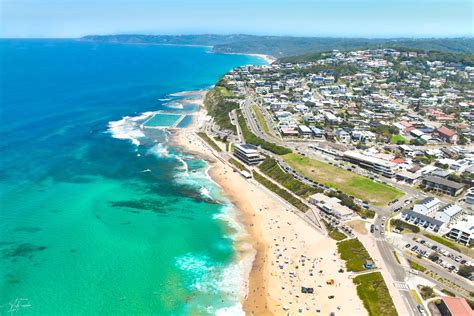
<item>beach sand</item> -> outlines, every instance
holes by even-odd
[[[222,189],[224,193],[238,210],[238,219],[245,227],[250,237],[236,241],[236,249],[247,249],[238,245],[240,243],[252,243],[254,259],[252,264],[247,271],[243,271],[242,294],[242,306],[247,315],[260,315],[315,314],[328,315],[331,311],[339,315],[366,315],[367,313],[357,295],[355,287],[347,272],[339,273],[339,269],[345,266],[336,253],[336,243],[331,239],[322,235],[290,210],[287,204],[252,180],[247,180],[225,163],[220,160],[196,134],[196,130],[205,120],[205,110],[197,113],[192,127],[176,131],[172,138],[173,143],[181,147],[187,152],[197,155],[210,163],[209,175]],[[301,294],[301,286],[313,288],[314,294]],[[334,280],[333,286],[325,283],[330,279]]]

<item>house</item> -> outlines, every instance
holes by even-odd
[[[249,165],[255,165],[257,164],[264,159],[259,153],[256,147],[250,144],[235,144],[234,147],[234,156],[236,157],[245,163]]]
[[[304,125],[299,125],[298,128],[299,134],[302,136],[311,137],[312,133],[311,129],[308,127]]]
[[[442,316],[474,316],[474,311],[470,307],[466,300],[461,297],[457,297],[443,296],[440,302],[437,306]]]
[[[458,139],[458,136],[456,132],[444,126],[439,128],[435,131],[435,133],[440,139],[444,141],[452,144],[456,144]]]
[[[355,141],[366,143],[372,143],[376,141],[376,137],[374,133],[369,131],[358,130],[351,132],[352,139]]]
[[[441,201],[438,199],[434,197],[428,197],[417,203],[413,206],[413,211],[424,215],[432,217],[438,209],[440,205]]]
[[[465,185],[460,183],[445,179],[440,177],[434,176],[425,176],[422,180],[422,184],[421,184],[423,188],[440,192],[453,196],[457,196],[461,193],[465,186]]]
[[[351,137],[349,133],[342,129],[338,129],[337,131],[336,129],[336,136],[339,140],[340,141],[344,143],[349,143],[351,139]]]
[[[313,137],[318,138],[322,138],[326,135],[325,134],[324,130],[318,128],[313,126],[310,126],[311,132],[312,130]]]
[[[459,243],[469,246],[474,242],[474,216],[472,215],[463,220],[459,221],[451,227],[451,229],[447,235],[447,237]]]
[[[460,207],[454,204],[448,204],[441,208],[436,212],[435,219],[436,219],[444,223],[448,226],[459,218],[462,214],[463,209]]]

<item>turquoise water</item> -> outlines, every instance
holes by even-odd
[[[159,113],[154,115],[144,123],[144,126],[157,127],[168,127],[173,125],[180,117],[180,115],[176,114],[171,114]]]
[[[172,93],[207,88],[232,67],[261,61],[252,57],[209,53],[206,48],[91,43],[62,40],[0,40],[0,59],[0,149],[0,314],[7,314],[10,308],[20,315],[150,314],[163,315],[211,314],[231,308],[238,310],[238,274],[232,236],[239,230],[225,219],[232,210],[221,196],[219,190],[206,176],[206,163],[168,146],[166,133],[157,130],[141,131],[137,126],[150,116],[146,111],[169,110],[160,100],[173,99]],[[196,107],[186,104],[184,110],[191,110]]]
[[[191,115],[186,115],[177,126],[178,128],[182,128],[186,127],[192,122],[193,118]]]

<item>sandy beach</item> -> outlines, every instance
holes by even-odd
[[[205,121],[205,111],[201,110],[195,117],[192,127],[176,131],[172,138],[173,143],[181,147],[187,152],[198,155],[210,164],[209,174],[214,181],[221,186],[224,193],[238,210],[238,220],[245,226],[250,238],[236,241],[236,249],[247,249],[238,245],[251,243],[255,255],[250,271],[243,271],[242,294],[242,306],[247,315],[266,315],[311,314],[320,313],[325,316],[334,311],[337,315],[366,315],[367,313],[357,295],[355,286],[344,269],[344,263],[339,258],[336,252],[336,245],[334,241],[318,232],[290,210],[287,204],[252,180],[247,180],[216,156],[194,131]],[[312,288],[313,294],[302,293],[302,287]],[[342,267],[345,272],[339,272]]]

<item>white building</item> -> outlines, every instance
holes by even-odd
[[[441,201],[438,199],[434,197],[428,197],[417,203],[413,206],[413,211],[427,216],[433,217],[438,209],[440,205]]]
[[[453,225],[450,231],[447,235],[447,237],[456,241],[460,243],[468,246],[474,242],[474,216],[469,216],[464,220],[460,221]]]
[[[345,143],[349,143],[351,139],[351,137],[349,133],[342,129],[337,129],[335,133],[337,138],[342,142]]]
[[[252,145],[248,144],[235,144],[234,147],[234,156],[236,157],[245,163],[249,165],[255,165],[259,163],[259,162],[263,160],[263,158],[259,153],[256,147]]]
[[[341,204],[340,205],[340,200],[334,197],[329,197],[321,193],[317,193],[309,197],[309,202],[314,205],[315,205],[323,211],[329,214],[331,214],[338,218],[345,220],[351,218],[354,213],[351,209]]]
[[[474,187],[472,187],[468,189],[467,192],[465,196],[465,202],[469,204],[474,204]]]
[[[462,212],[462,208],[454,204],[448,204],[438,210],[436,213],[435,219],[436,219],[444,223],[448,226],[451,224],[460,217]]]

